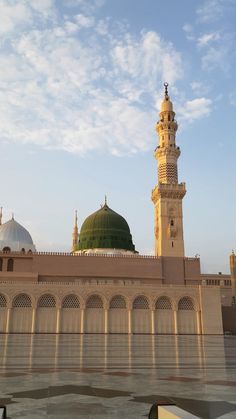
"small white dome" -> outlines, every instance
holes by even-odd
[[[26,252],[31,251],[35,253],[36,249],[31,236],[27,230],[21,225],[12,218],[12,219],[8,221],[0,226],[0,251],[3,251],[4,248],[8,248],[12,251],[20,251],[24,250]]]

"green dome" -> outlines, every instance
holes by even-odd
[[[103,207],[94,213],[87,217],[81,227],[79,237],[78,250],[97,249],[121,249],[131,251],[135,251],[135,247],[132,241],[132,238],[128,224],[124,218],[120,215],[108,207],[106,203]]]

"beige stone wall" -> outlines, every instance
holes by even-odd
[[[160,286],[124,285],[123,283],[98,285],[89,281],[85,284],[66,283],[45,283],[31,284],[21,283],[1,284],[0,302],[1,310],[1,332],[56,333],[72,332],[77,333],[135,333],[212,334],[222,334],[222,322],[219,314],[221,310],[219,289],[212,290],[208,287],[190,286]],[[118,295],[118,306],[113,307],[110,302]],[[64,306],[65,298],[73,303],[70,307]],[[119,306],[120,298],[124,303],[124,307]],[[76,307],[74,299],[79,303]]]
[[[201,325],[203,334],[222,334],[223,327],[222,324],[221,300],[220,287],[214,287],[208,286],[204,287],[200,286],[199,288],[200,292],[201,317]]]
[[[99,279],[101,278],[109,280],[133,280],[150,284],[159,284],[163,283],[170,284],[183,284],[190,281],[198,284],[200,280],[200,262],[198,258],[190,258],[158,257],[134,255],[134,256],[79,255],[61,254],[40,254],[26,255],[10,253],[0,255],[4,259],[3,269],[0,273],[0,280],[16,280],[21,279],[25,276],[25,280],[40,281],[55,281],[60,282],[69,280],[71,282],[80,279]],[[14,259],[14,272],[7,272],[7,261],[10,257]]]

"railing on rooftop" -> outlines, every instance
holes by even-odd
[[[152,255],[132,254],[119,254],[97,253],[83,253],[61,252],[49,252],[45,251],[33,252],[29,252],[27,253],[19,251],[20,252],[14,251],[0,251],[0,256],[12,255],[25,257],[38,256],[61,256],[82,257],[102,257],[115,258],[148,259],[161,259],[159,258],[161,257]],[[200,259],[197,257],[184,257],[185,260],[192,261],[197,261]]]

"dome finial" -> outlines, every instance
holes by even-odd
[[[12,220],[14,220],[14,213],[12,211]]]
[[[165,91],[165,96],[168,96],[168,83],[166,82],[164,83]]]
[[[2,211],[3,207],[0,207],[0,225],[2,225]]]
[[[105,195],[105,205],[107,205],[107,195]]]

